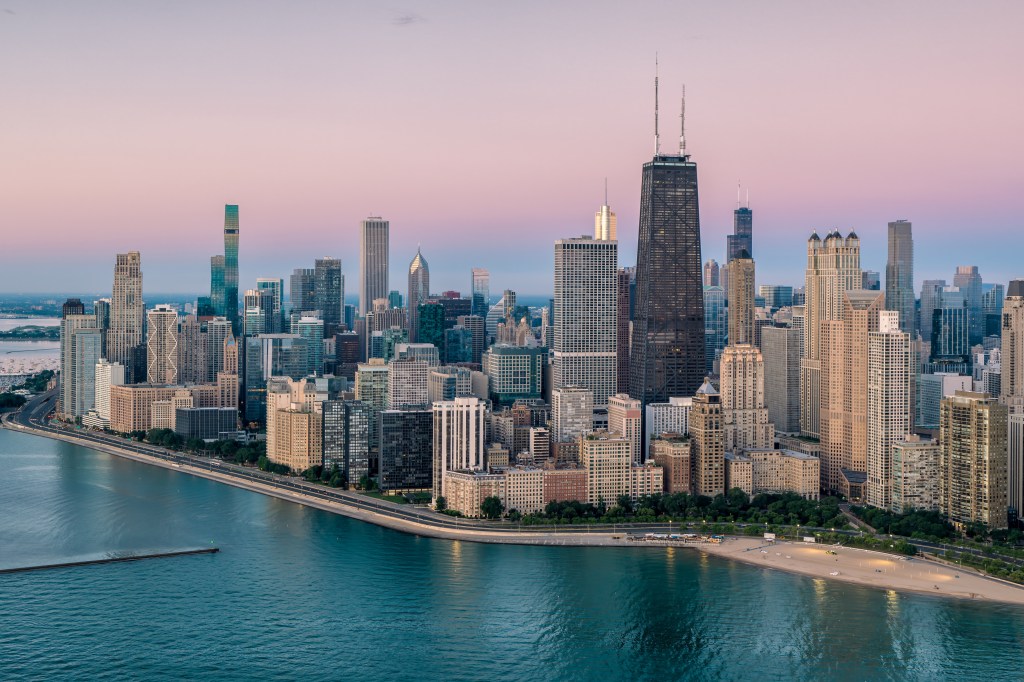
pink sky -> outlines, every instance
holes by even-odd
[[[652,154],[652,81],[655,50],[661,61],[663,150],[676,146],[679,87],[686,81],[689,148],[700,169],[704,256],[722,260],[738,179],[751,189],[759,283],[801,283],[805,240],[812,229],[855,228],[864,241],[864,268],[885,271],[885,222],[899,217],[913,220],[917,245],[916,278],[951,277],[956,264],[978,264],[987,282],[1024,276],[1020,211],[1015,204],[1024,183],[1024,90],[1020,86],[1024,3],[863,2],[415,3],[401,5],[325,2],[36,2],[5,0],[0,4],[0,291],[108,290],[116,251],[140,249],[148,291],[202,291],[208,288],[208,257],[219,250],[223,203],[241,204],[241,287],[252,286],[257,276],[282,276],[324,254],[342,258],[349,292],[357,290],[358,222],[369,214],[391,219],[392,288],[405,289],[404,268],[422,242],[435,289],[467,289],[472,265],[492,270],[492,291],[550,292],[554,239],[590,232],[606,175],[621,237],[620,264],[634,264],[641,166]],[[55,266],[45,279],[36,278],[42,257]]]

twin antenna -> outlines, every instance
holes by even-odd
[[[655,96],[654,118],[655,130],[655,156],[660,156],[659,116],[659,67],[657,53],[656,55]],[[679,156],[686,156],[685,125],[685,84],[682,89],[681,110],[680,118],[681,120],[681,131],[679,145]]]

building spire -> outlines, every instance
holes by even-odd
[[[682,88],[681,107],[681,112],[680,116],[681,122],[681,128],[679,152],[680,156],[686,156],[685,123],[685,84]]]
[[[604,181],[605,186],[604,199],[604,205],[608,206],[608,181],[606,176],[605,179],[605,183]]]
[[[656,71],[654,88],[655,94],[654,122],[655,124],[655,156],[658,156],[660,152],[660,145],[658,119],[659,112],[658,101],[658,57],[656,52]]]
[[[736,207],[737,209],[741,207],[741,183],[738,179],[737,184],[737,196]]]

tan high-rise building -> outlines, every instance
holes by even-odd
[[[822,322],[840,320],[843,315],[843,294],[848,290],[860,289],[862,285],[862,272],[860,266],[860,244],[857,235],[852,232],[844,239],[838,231],[833,231],[822,241],[815,232],[809,239],[807,247],[807,265],[805,277],[804,336],[800,383],[801,401],[801,432],[806,436],[819,437],[822,396],[821,361],[827,356],[821,349]]]
[[[714,496],[725,492],[725,454],[721,397],[710,381],[706,380],[695,395],[689,417],[689,432],[691,439],[691,456],[693,460],[693,492],[698,495]]]
[[[594,239],[604,241],[617,241],[617,219],[616,215],[607,204],[607,197],[606,202],[595,214],[595,222]]]
[[[729,289],[727,293],[728,307],[728,345],[754,344],[755,340],[754,330],[755,308],[755,263],[744,250],[739,257],[729,262]]]
[[[893,471],[892,499],[892,510],[897,513],[906,513],[912,510],[932,511],[938,509],[939,501],[939,470],[940,448],[936,441],[929,439],[923,439],[916,435],[909,435],[904,439],[893,443],[892,467]]]
[[[820,421],[822,490],[840,492],[848,497],[859,498],[866,476],[867,444],[867,416],[868,338],[870,333],[878,330],[880,312],[884,307],[884,292],[857,289],[844,292],[841,319],[822,321],[819,345],[821,354],[820,367]]]
[[[730,345],[723,352],[720,363],[720,373],[721,403],[725,452],[732,452],[745,449],[768,449],[774,446],[774,426],[768,421],[768,410],[765,403],[764,364],[761,351],[751,345]]]
[[[316,389],[314,384],[303,379],[298,381],[285,377],[273,377],[267,381],[267,406],[266,410],[267,434],[267,459],[274,463],[287,466],[297,473],[323,463],[322,430],[322,404],[316,400]]]
[[[180,321],[178,336],[178,373],[179,381],[184,384],[204,383],[207,379],[207,334],[205,328],[196,315],[188,315]]]
[[[113,289],[110,310],[110,328],[107,333],[107,359],[126,366],[126,380],[130,383],[143,381],[146,368],[141,357],[144,352],[143,330],[145,313],[142,290],[141,256],[136,250],[123,254],[117,254],[114,275]]]
[[[608,430],[617,433],[629,440],[631,444],[631,462],[636,463],[641,463],[644,457],[641,446],[641,419],[642,411],[640,401],[632,398],[625,394],[617,394],[608,398]]]
[[[147,312],[147,382],[153,384],[177,384],[179,380],[178,365],[179,354],[178,349],[178,314],[170,305],[160,304]]]
[[[965,526],[974,523],[986,524],[990,528],[1007,528],[1007,437],[1008,433],[1007,408],[986,394],[958,391],[954,396],[943,398],[940,405],[939,468],[939,508],[954,524]]]
[[[889,510],[894,508],[893,488],[894,484],[893,452],[895,444],[909,436],[913,426],[916,370],[910,335],[901,330],[898,311],[880,311],[878,331],[868,333],[867,412],[866,501],[873,506]]]
[[[601,430],[585,435],[579,435],[580,462],[587,472],[587,502],[594,504],[604,503],[609,507],[614,506],[619,496],[625,494],[630,494],[632,465],[630,455],[631,444],[629,440],[616,434]]]
[[[1001,326],[1001,369],[1000,402],[1010,408],[1011,412],[1024,412],[1024,280],[1014,280],[1009,283],[1007,295],[1003,302]]]

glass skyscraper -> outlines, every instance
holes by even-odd
[[[697,167],[684,152],[677,156],[657,155],[643,167],[636,280],[636,307],[633,328],[630,369],[630,395],[644,403],[667,402],[669,397],[690,396],[702,385],[705,372],[705,327],[702,282],[702,266],[698,198]]]
[[[747,253],[749,258],[753,258],[752,239],[752,210],[748,207],[737,207],[734,212],[734,234],[727,236],[727,262],[731,262],[740,256],[743,251]]]
[[[912,224],[904,219],[888,223],[888,255],[885,286],[886,310],[898,311],[900,329],[910,335],[912,339],[916,337],[915,294],[913,286],[913,249]]]
[[[231,321],[233,330],[237,336],[240,332],[239,307],[238,303],[239,269],[238,259],[239,253],[239,205],[225,205],[224,235],[224,310],[222,314]]]

